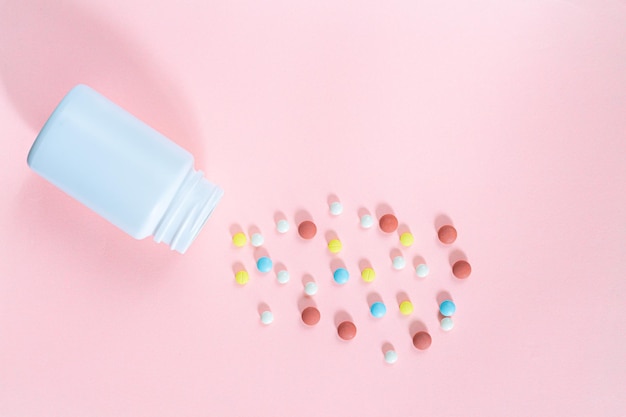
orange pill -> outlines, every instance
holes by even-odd
[[[391,233],[398,229],[398,221],[396,217],[392,214],[385,214],[380,218],[379,222],[379,226],[382,231],[386,233]]]
[[[355,324],[349,321],[345,321],[341,323],[340,323],[337,329],[338,335],[341,339],[345,340],[349,340],[353,339],[356,335],[357,330]]]
[[[311,239],[316,235],[317,229],[316,225],[311,221],[306,220],[299,224],[298,228],[298,232],[300,236],[304,239]]]
[[[438,231],[438,237],[441,242],[445,244],[453,244],[457,237],[457,232],[455,228],[451,225],[443,225]]]
[[[307,325],[311,326],[315,325],[319,322],[320,318],[320,313],[318,309],[314,307],[308,307],[303,310],[301,315],[302,319],[303,322]]]
[[[424,331],[421,331],[416,333],[413,337],[413,344],[416,348],[420,350],[424,350],[428,349],[431,345],[432,341],[432,338],[429,333],[428,333]]]
[[[463,260],[459,260],[453,264],[452,271],[455,277],[459,278],[460,279],[464,279],[468,277],[471,273],[471,266],[467,261]]]

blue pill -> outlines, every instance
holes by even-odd
[[[260,257],[257,261],[257,269],[261,272],[265,273],[271,271],[273,265],[272,261],[269,257],[263,256],[264,257]]]
[[[379,318],[383,317],[386,313],[386,307],[384,303],[380,302],[376,302],[371,305],[370,310],[371,313],[373,317]]]
[[[454,302],[450,300],[444,300],[440,305],[439,309],[441,314],[446,317],[452,316],[455,312],[456,311],[456,307]]]
[[[348,282],[349,278],[349,274],[347,270],[344,268],[338,268],[333,272],[333,277],[335,282],[342,285]]]

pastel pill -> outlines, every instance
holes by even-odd
[[[239,232],[235,234],[234,234],[232,238],[232,240],[233,244],[237,247],[242,247],[246,244],[247,240],[246,236],[243,232]]]
[[[301,237],[308,240],[313,238],[316,235],[317,229],[316,225],[311,221],[306,220],[301,223],[298,227],[298,232]]]
[[[357,330],[355,324],[350,321],[345,321],[341,323],[340,323],[337,329],[338,335],[341,339],[345,340],[349,340],[353,339],[356,335]]]
[[[385,214],[380,218],[379,222],[379,226],[382,231],[386,233],[391,233],[395,231],[397,229],[398,225],[398,221],[396,217],[392,214]]]
[[[413,337],[413,345],[419,350],[424,350],[428,349],[431,345],[432,343],[432,339],[429,333],[424,331],[421,331],[416,333]]]
[[[471,272],[471,266],[467,261],[463,260],[458,260],[460,261],[455,262],[452,269],[454,276],[460,279],[464,279],[470,276]]]
[[[301,316],[302,320],[306,325],[311,326],[316,325],[320,320],[320,313],[318,309],[314,307],[307,307],[302,311]]]
[[[261,257],[257,260],[257,269],[261,272],[266,273],[270,271],[271,271],[273,264],[272,260],[268,257],[265,256]]]
[[[349,272],[344,268],[340,267],[335,270],[333,274],[333,278],[336,283],[342,285],[348,282],[349,278]]]
[[[455,228],[451,225],[445,225],[438,229],[438,237],[441,242],[445,244],[453,244],[457,237],[457,232]]]
[[[335,254],[339,253],[342,249],[342,244],[340,240],[338,239],[331,239],[328,244],[328,248],[331,253]]]

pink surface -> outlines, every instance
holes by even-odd
[[[479,416],[624,416],[626,412],[626,190],[626,4],[623,0],[513,1],[222,1],[157,2],[144,0],[63,2],[0,0],[0,130],[1,134],[0,273],[0,416]],[[90,84],[196,154],[199,167],[227,190],[225,198],[190,251],[184,257],[150,241],[134,241],[29,171],[24,160],[33,139],[57,101],[77,82]],[[416,244],[405,252],[409,262],[422,255],[431,267],[431,275],[420,281],[411,270],[392,271],[389,256],[398,238],[358,229],[357,211],[364,207],[374,212],[387,204],[416,236]],[[273,273],[262,276],[253,269],[253,248],[234,249],[229,240],[234,226],[261,228],[266,237],[266,251],[290,270],[292,280],[280,287]],[[333,286],[324,237],[331,230],[345,243],[341,258],[353,275],[346,287]],[[315,328],[304,328],[299,319],[304,274],[310,274],[321,287],[314,299],[323,316]],[[455,329],[446,334],[437,327],[437,298],[448,292],[456,302]],[[294,215],[304,209],[318,222],[319,235],[306,243],[295,237]],[[460,233],[450,249],[436,242],[435,222],[448,215]],[[358,323],[358,337],[347,343],[336,338],[335,321],[346,312]],[[450,277],[450,259],[462,254],[472,262],[473,275],[463,282]],[[418,353],[410,342],[418,320],[434,335],[430,350]],[[378,269],[378,280],[367,286],[356,276],[362,258]],[[388,304],[388,315],[379,321],[368,316],[367,301],[379,297]],[[281,210],[293,224],[290,234],[280,237],[274,230],[274,214]],[[409,319],[398,314],[396,297],[403,290],[416,305]],[[233,283],[233,264],[245,264],[252,279],[244,289]],[[333,193],[342,200],[346,211],[336,219],[328,214],[327,198]],[[270,327],[260,325],[257,311],[261,302],[270,306],[276,319]],[[400,360],[393,366],[384,364],[382,349],[387,342],[395,346]]]

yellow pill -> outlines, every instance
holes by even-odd
[[[336,239],[331,239],[328,244],[328,248],[331,253],[339,253],[342,249],[342,244],[340,240]]]
[[[245,234],[243,232],[239,232],[234,235],[232,239],[233,243],[236,247],[242,247],[247,243],[247,239]]]
[[[404,301],[400,303],[399,307],[401,314],[406,315],[410,315],[413,311],[413,306],[411,302],[409,301]]]
[[[376,276],[375,271],[371,268],[368,267],[363,269],[361,274],[362,278],[365,282],[373,282]]]
[[[403,232],[400,237],[400,241],[403,246],[407,247],[411,246],[414,242],[414,239],[413,235],[409,232]]]
[[[249,275],[247,271],[243,270],[239,271],[235,274],[235,279],[237,283],[241,285],[245,285],[249,280]]]

